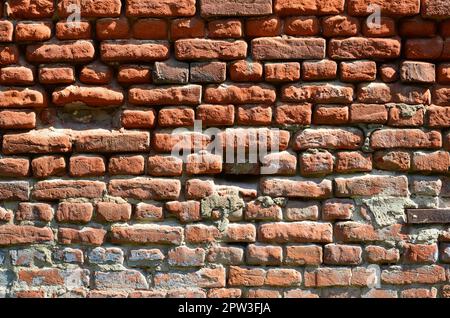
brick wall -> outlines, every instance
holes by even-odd
[[[9,0],[1,1],[0,42],[0,297],[445,297],[450,295],[450,231],[450,180],[448,176],[450,140],[450,21],[450,1],[441,0],[82,0],[78,13],[76,0]],[[219,152],[243,150],[245,161],[227,160]],[[190,155],[177,156],[171,151],[178,145],[192,146]],[[252,133],[268,138],[252,140]],[[215,128],[215,135],[205,130]]]

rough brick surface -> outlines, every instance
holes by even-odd
[[[81,297],[118,297],[139,298],[162,297],[313,298],[339,297],[390,298],[449,297],[450,232],[450,1],[444,0],[5,0],[0,3],[0,297],[36,298]],[[80,21],[73,21],[74,5],[80,4]],[[372,14],[380,8],[380,26]]]

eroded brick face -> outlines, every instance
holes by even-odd
[[[450,1],[441,0],[83,0],[74,22],[71,0],[0,0],[0,296],[24,298],[89,297],[260,297],[313,298],[324,297],[411,298],[449,297],[450,231],[450,175]],[[225,155],[230,150],[249,155],[241,162]],[[381,10],[379,26],[371,18],[375,6]],[[176,147],[192,149],[184,156],[172,151]],[[267,138],[254,140],[251,132]]]

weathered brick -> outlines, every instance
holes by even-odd
[[[272,0],[244,0],[237,2],[230,0],[221,1],[215,0],[201,0],[201,14],[203,17],[226,16],[254,16],[272,14]]]
[[[182,39],[175,42],[175,55],[178,60],[194,60],[211,59],[232,60],[245,58],[247,54],[247,43],[239,40],[233,42],[220,40],[198,39]]]
[[[55,217],[58,222],[65,223],[87,223],[91,220],[93,213],[93,208],[92,204],[88,203],[75,203],[63,202],[58,205],[58,208],[56,212]]]
[[[109,132],[109,131],[94,130],[92,131],[84,131],[79,135],[75,141],[75,147],[78,152],[104,152],[108,153],[121,152],[136,152],[149,150],[150,137],[148,132],[130,131],[126,132],[116,131]]]
[[[105,183],[98,181],[68,180],[49,180],[47,181],[41,181],[36,183],[32,191],[32,197],[38,200],[50,201],[62,199],[66,199],[79,197],[90,198],[101,198],[106,188]]]
[[[316,83],[302,83],[300,84],[289,84],[282,87],[282,101],[291,102],[310,102],[327,104],[336,103],[340,103],[345,104],[353,102],[353,86],[344,84]]]
[[[415,15],[420,13],[420,1],[416,0],[405,0],[398,2],[394,2],[379,0],[374,1],[366,0],[350,0],[348,5],[349,14],[357,16],[368,16],[373,12],[373,8],[372,11],[369,6],[372,5],[378,5],[380,8],[383,15],[395,16],[396,17]]]
[[[111,195],[128,198],[161,200],[173,200],[178,198],[180,194],[181,185],[179,180],[160,179],[142,178],[135,178],[133,179],[121,179],[111,180],[109,183],[108,190]]]
[[[193,16],[196,11],[195,4],[195,0],[127,0],[126,15],[130,17],[163,17],[186,16]]]
[[[183,229],[179,227],[151,225],[136,225],[134,226],[113,226],[110,233],[111,235],[111,242],[122,244],[158,244],[180,245],[183,235]]]
[[[166,60],[169,56],[169,44],[165,41],[151,41],[129,40],[124,40],[122,41],[103,41],[100,46],[101,61],[109,63],[112,62],[148,62]]]
[[[307,59],[323,59],[325,56],[325,40],[317,38],[293,38],[285,39],[280,37],[268,38],[264,37],[252,40],[252,55],[254,60],[274,60]]]
[[[26,225],[22,226],[14,225],[2,225],[0,228],[0,245],[6,246],[10,245],[29,244],[43,243],[46,242],[53,241],[54,237],[51,229],[47,227],[41,228]]]
[[[293,223],[266,223],[260,226],[259,234],[260,236],[260,240],[264,242],[277,243],[288,243],[286,242],[296,243],[311,242],[309,243],[318,242],[327,243],[332,241],[332,237],[333,231],[330,223],[304,222],[297,222]]]
[[[401,47],[401,43],[396,39],[367,38],[357,37],[352,37],[345,39],[331,39],[328,48],[328,54],[330,58],[342,60],[351,59],[389,59],[398,58],[400,55]]]
[[[307,198],[311,199],[316,198],[327,198],[331,196],[332,192],[332,185],[331,181],[327,180],[317,181],[302,180],[276,179],[263,179],[261,182],[261,187],[263,194],[268,195],[274,197],[284,197],[284,196],[292,198]]]
[[[48,43],[28,45],[26,49],[26,56],[27,60],[33,63],[53,63],[57,62],[80,63],[88,62],[94,59],[95,49],[91,41],[80,40],[78,41],[68,41],[57,43]]]
[[[275,12],[281,15],[329,15],[341,13],[344,11],[345,1],[343,0],[333,0],[329,1],[325,0],[316,0],[310,1],[306,3],[300,0],[275,0],[275,4],[274,6]]]
[[[71,228],[59,228],[58,233],[58,239],[60,243],[65,245],[70,244],[95,245],[102,245],[104,242],[106,231],[102,229],[99,229],[86,227],[79,230]]]
[[[365,176],[348,178],[335,178],[335,188],[336,196],[341,197],[368,196],[380,195],[399,196],[407,196],[408,192],[408,181],[406,177],[402,176],[386,176],[369,175]]]
[[[195,105],[200,104],[201,97],[202,95],[201,86],[197,85],[188,85],[184,86],[168,86],[158,87],[154,86],[142,87],[135,87],[130,89],[128,97],[130,103],[138,105]]]
[[[387,129],[374,132],[371,136],[371,147],[374,149],[399,148],[439,148],[442,144],[442,138],[440,132],[436,131],[425,132],[418,129]]]

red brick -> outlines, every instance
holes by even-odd
[[[301,284],[302,280],[301,273],[293,269],[268,269],[265,280],[265,285],[276,287],[286,287],[297,286]]]
[[[414,106],[407,107],[406,105],[402,107],[391,107],[389,110],[389,119],[388,124],[394,127],[423,126],[424,120],[425,110]]]
[[[203,125],[210,126],[228,126],[233,125],[235,116],[234,107],[233,105],[219,105],[201,104],[196,109],[196,115],[197,119],[201,120]]]
[[[438,151],[430,153],[419,152],[415,152],[412,157],[411,166],[412,170],[415,171],[425,173],[443,173],[447,172],[450,164],[450,154],[446,151]]]
[[[244,252],[242,248],[234,247],[213,247],[209,249],[207,257],[207,261],[211,263],[218,263],[226,265],[237,265],[243,263],[244,256]]]
[[[86,227],[80,230],[69,228],[59,228],[58,233],[58,239],[60,243],[66,245],[71,244],[94,245],[100,246],[104,243],[104,239],[106,234],[106,231],[102,229],[98,229]]]
[[[191,179],[186,181],[185,188],[186,199],[202,199],[213,194],[214,190],[214,184],[212,181],[206,180],[195,179]]]
[[[101,60],[104,62],[144,62],[148,62],[166,60],[169,56],[169,46],[167,42],[147,42],[139,40],[118,40],[114,41],[105,41],[101,43],[100,48]]]
[[[316,35],[320,33],[320,24],[318,18],[313,16],[305,17],[288,17],[285,21],[284,27],[284,31],[287,35],[296,36],[312,36]]]
[[[450,84],[450,64],[448,63],[444,63],[446,64],[440,64],[437,68],[436,72],[437,82],[441,84]]]
[[[37,200],[47,200],[49,201],[62,199],[75,198],[79,197],[84,198],[101,198],[106,188],[104,182],[94,181],[70,180],[49,180],[47,181],[41,181],[36,183],[32,192],[33,198]]]
[[[437,105],[450,106],[450,89],[449,87],[441,86],[434,86],[432,93],[433,97],[433,103]]]
[[[157,156],[150,156],[148,159],[148,174],[154,176],[181,176],[183,169],[183,163],[181,159],[175,157],[167,156],[161,156],[155,155]]]
[[[296,156],[289,153],[289,152],[284,151],[282,152],[269,154],[263,157],[261,161],[262,167],[261,166],[262,171],[266,174],[289,175],[295,175],[297,168],[297,160]]]
[[[121,179],[111,180],[109,183],[108,190],[111,195],[126,198],[131,198],[143,200],[173,200],[178,198],[180,194],[181,185],[179,180],[142,178],[135,178],[133,179]]]
[[[325,40],[317,38],[297,38],[267,37],[257,38],[252,40],[252,55],[254,60],[274,60],[319,59],[323,59],[325,56]]]
[[[15,217],[17,221],[41,221],[48,222],[53,219],[53,210],[51,205],[42,203],[19,203],[18,207],[15,213]]]
[[[400,224],[396,224],[379,229],[375,229],[372,225],[368,224],[361,223],[355,222],[340,222],[335,225],[334,229],[334,233],[337,241],[342,241],[347,243],[370,242],[384,241],[388,240],[393,241],[400,241],[405,237],[401,232],[402,228]]]
[[[255,104],[259,103],[266,104],[272,104],[276,98],[276,93],[273,87],[266,85],[238,84],[230,85],[226,87],[220,87],[211,86],[206,88],[205,93],[204,100],[209,103],[226,104]]]
[[[376,63],[372,61],[354,61],[352,62],[342,62],[340,69],[340,77],[343,82],[364,82],[373,81],[376,79],[377,67]]]
[[[365,176],[362,176],[350,178],[335,178],[335,188],[336,196],[341,197],[368,196],[380,195],[397,196],[407,196],[408,192],[408,182],[406,177],[402,176],[396,176],[369,175]]]
[[[380,264],[394,264],[398,262],[400,258],[400,254],[398,249],[394,248],[388,249],[378,246],[372,245],[365,247],[365,252],[367,256],[367,261],[371,263]]]
[[[434,284],[439,283],[445,281],[445,272],[444,268],[437,265],[433,265],[429,266],[424,266],[415,268],[395,269],[387,269],[382,271],[381,276],[382,283],[395,285],[414,284]]]
[[[138,19],[133,23],[132,27],[132,31],[133,37],[137,39],[148,40],[163,40],[167,39],[168,35],[168,24],[165,20],[159,19]]]
[[[17,178],[26,177],[28,174],[30,164],[28,159],[22,158],[4,157],[0,159],[0,177],[8,177]]]
[[[68,22],[64,21],[60,21],[56,23],[56,37],[60,40],[70,40],[89,39],[91,38],[92,30],[91,24],[87,21],[80,21],[76,23]]]
[[[324,287],[345,286],[350,286],[351,277],[352,273],[350,268],[318,268],[320,269],[306,271],[304,275],[304,282],[306,287]]]
[[[27,201],[29,198],[29,183],[25,181],[0,181],[0,200],[9,201]]]
[[[331,39],[328,48],[328,56],[333,59],[391,59],[400,57],[401,45],[401,42],[397,39],[369,38],[357,37],[353,37],[345,39]]]
[[[415,60],[419,60],[438,59],[440,58],[443,51],[444,43],[443,39],[440,37],[431,38],[427,39],[426,38],[416,39],[408,39],[405,44],[405,55],[407,59]]]
[[[161,127],[174,127],[193,126],[195,118],[195,113],[192,108],[182,107],[167,107],[159,110],[158,115],[158,125]]]
[[[118,244],[139,244],[143,245],[154,244],[162,244],[179,245],[181,242],[183,234],[183,229],[179,227],[152,225],[137,225],[133,226],[113,226],[110,233],[111,235],[111,242]]]
[[[299,181],[284,179],[263,179],[261,182],[261,189],[263,194],[275,197],[307,198],[326,198],[331,196],[332,188],[332,183],[328,180],[324,180],[319,183],[312,181]]]
[[[90,18],[112,17],[116,17],[120,15],[121,9],[121,0],[84,0],[82,5],[80,7],[80,11],[81,17]],[[67,17],[74,12],[71,10],[71,6],[74,2],[71,0],[63,0],[58,2],[57,12],[59,17]]]
[[[272,1],[268,0],[242,0],[238,2],[227,0],[223,1],[217,0],[203,0],[201,3],[201,14],[203,17],[222,16],[243,16],[266,15],[272,13]]]
[[[438,246],[435,244],[406,244],[403,246],[404,250],[403,253],[405,261],[409,263],[420,264],[432,264],[437,262],[438,254]]]
[[[105,166],[105,162],[104,158],[96,156],[89,156],[78,155],[70,157],[69,166],[69,171],[71,176],[77,177],[81,177],[100,176],[104,174],[106,170]]]
[[[307,242],[311,243],[318,242],[327,243],[332,241],[332,232],[333,232],[331,224],[327,223],[305,222],[296,222],[294,223],[266,223],[260,226],[259,233],[260,240],[263,242],[278,243],[284,243],[288,242],[293,243],[300,243]]]
[[[205,24],[203,20],[196,18],[190,19],[177,19],[172,21],[170,31],[172,40],[176,40],[184,38],[203,38],[205,35]]]
[[[74,71],[73,67],[46,66],[39,69],[39,82],[43,84],[70,84],[75,82],[75,78]]]
[[[52,24],[45,22],[37,22],[29,23],[31,22],[23,23],[22,22],[15,25],[15,41],[45,41],[50,39],[52,35]]]
[[[336,163],[335,168],[336,172],[343,173],[366,172],[370,172],[372,169],[372,158],[370,154],[366,154],[361,152],[340,152],[336,154]]]
[[[53,233],[51,229],[47,227],[41,228],[30,226],[6,225],[2,225],[0,228],[0,245],[7,246],[11,245],[26,244],[35,244],[53,241],[54,239]]]
[[[356,208],[353,200],[337,199],[331,199],[323,202],[322,207],[322,219],[326,221],[344,220],[348,220],[352,218],[353,212],[355,212]]]
[[[349,109],[347,106],[337,105],[317,105],[314,110],[312,122],[319,125],[342,125],[348,123],[349,119]]]
[[[79,41],[55,43],[48,43],[28,45],[26,49],[26,57],[28,61],[35,63],[53,63],[57,62],[78,63],[83,63],[88,62],[94,59],[95,49],[91,41],[79,40]]]
[[[265,105],[258,106],[260,105],[246,105],[244,106],[239,106],[237,109],[237,123],[241,125],[257,126],[260,125],[270,125],[272,118],[272,107]]]
[[[260,246],[252,244],[247,247],[246,256],[247,264],[252,265],[280,265],[282,260],[282,248],[278,246]]]
[[[383,82],[390,83],[395,82],[398,78],[399,77],[398,70],[398,66],[395,64],[384,64],[380,66],[379,70],[380,76]]]
[[[436,131],[425,132],[418,129],[386,129],[384,130],[375,131],[371,136],[371,147],[374,149],[399,148],[439,148],[442,144],[442,138],[440,132]]]
[[[34,81],[33,69],[26,67],[18,67],[13,66],[9,67],[5,67],[0,69],[0,84],[5,85],[33,85]]]
[[[277,17],[273,16],[257,18],[246,20],[245,29],[246,36],[251,37],[267,37],[280,35],[281,31],[282,23]]]
[[[103,202],[98,202],[96,205],[96,217],[98,221],[103,222],[124,222],[130,220],[131,216],[132,207],[129,203],[125,203]]]
[[[1,45],[0,48],[0,65],[2,66],[7,65],[14,64],[18,63],[20,54],[18,49],[17,46],[13,45]]]
[[[251,243],[256,241],[256,230],[254,224],[233,224],[233,223],[228,225],[223,235],[223,239],[225,242],[238,243],[238,242]]]
[[[311,125],[311,114],[312,116],[311,104],[283,104],[275,106],[275,115],[274,120],[276,124],[281,125]]]
[[[170,266],[185,267],[199,267],[204,265],[205,259],[205,252],[203,248],[198,248],[192,249],[184,246],[180,246],[169,250],[168,255],[168,262]]]
[[[38,157],[32,160],[31,165],[34,177],[39,178],[45,178],[51,176],[61,176],[65,175],[66,171],[66,165],[64,157],[60,156],[41,156],[43,157]]]
[[[201,220],[200,207],[200,203],[196,201],[188,201],[182,202],[176,201],[166,202],[166,210],[170,213],[176,216],[181,222],[186,223],[197,221]]]
[[[300,79],[300,64],[296,62],[288,62],[286,63],[266,63],[264,66],[265,80],[269,82],[276,82],[274,83],[282,82],[286,82],[295,81]]]
[[[447,17],[450,13],[450,8],[449,10],[448,6],[445,1],[439,0],[424,0],[422,3],[422,15],[427,18],[436,18],[438,19]]]
[[[47,96],[45,92],[40,89],[26,88],[8,88],[0,91],[0,108],[38,108],[47,106]]]
[[[138,105],[195,105],[200,104],[201,92],[201,86],[197,85],[188,85],[184,86],[164,86],[162,87],[158,86],[136,87],[130,89],[128,97],[130,103]]]
[[[84,66],[80,73],[80,81],[86,84],[106,84],[110,82],[113,76],[112,70],[108,67],[102,64],[98,63],[94,63]],[[111,103],[110,105],[112,105],[112,101]]]
[[[362,32],[364,36],[369,37],[391,37],[396,35],[396,22],[394,19],[386,17],[381,17],[379,25],[366,22],[362,24]]]
[[[330,15],[342,13],[344,11],[345,1],[343,0],[333,0],[329,1],[325,0],[316,0],[305,3],[301,0],[275,0],[274,9],[277,14],[282,15]]]
[[[262,80],[263,68],[261,64],[257,62],[249,62],[244,60],[240,60],[230,64],[229,70],[230,74],[230,79],[237,82],[258,81]]]
[[[299,158],[300,166],[300,174],[307,177],[312,176],[325,175],[329,174],[333,172],[334,161],[334,157],[327,151],[320,151],[322,152],[307,153],[309,152],[302,153]]]
[[[10,16],[16,19],[33,19],[50,18],[53,16],[55,7],[54,6],[54,1],[50,0],[13,0],[8,2],[8,8]]]
[[[378,169],[385,170],[402,171],[406,171],[410,169],[410,154],[406,152],[398,151],[387,151],[381,152],[379,151],[374,154],[374,166]]]
[[[200,39],[182,39],[175,42],[175,55],[178,60],[196,60],[209,59],[232,60],[241,59],[247,57],[247,43],[239,40],[232,42],[218,40]]]
[[[304,61],[302,65],[302,79],[307,81],[318,80],[326,80],[335,79],[337,76],[337,63],[334,61],[325,59],[320,61]]]
[[[131,0],[127,0],[126,15],[130,17],[163,17],[186,16],[193,16],[196,11],[195,4],[195,0]]]
[[[215,241],[220,238],[221,234],[218,229],[214,226],[208,226],[201,224],[197,225],[190,225],[186,226],[185,233],[185,240],[187,243],[198,244],[202,244],[211,243]]]
[[[156,115],[154,110],[133,110],[124,110],[121,116],[121,123],[124,128],[131,129],[149,129],[155,127],[155,119]]]
[[[110,89],[105,87],[80,86],[72,85],[65,88],[55,90],[52,95],[52,100],[54,104],[59,106],[76,103],[80,103],[88,106],[97,107],[103,107],[118,106],[122,105],[124,98],[122,91],[114,89]]]
[[[281,100],[287,102],[308,102],[328,104],[333,104],[337,103],[346,104],[353,102],[353,86],[346,84],[313,83],[302,83],[300,84],[288,84],[282,87],[282,93]]]
[[[18,134],[9,134],[3,136],[3,145],[2,149],[4,154],[16,154],[31,153],[35,154],[44,153],[67,152],[71,151],[72,147],[69,136],[64,134],[41,131]]]
[[[437,293],[437,289],[435,288],[428,289],[424,288],[410,288],[412,289],[408,289],[401,291],[401,298],[436,298]]]
[[[56,212],[55,217],[58,222],[65,223],[87,223],[91,220],[93,213],[93,207],[91,203],[79,203],[63,202],[58,205],[58,208]]]
[[[359,130],[354,128],[332,129],[333,128],[327,129],[324,128],[320,129],[305,129],[296,136],[293,148],[296,150],[301,150],[318,148],[333,149],[338,149],[353,150],[361,147],[364,139],[363,133]]]
[[[238,38],[242,37],[242,25],[241,21],[232,19],[222,20],[215,20],[208,22],[208,36],[212,38]]]
[[[123,85],[140,84],[151,83],[151,71],[149,66],[141,65],[121,65],[119,69],[117,76],[117,81]]]
[[[400,25],[399,32],[400,35],[408,38],[415,37],[419,38],[422,37],[432,37],[436,35],[437,27],[436,22],[429,20],[425,20],[421,18],[413,18],[402,21]]]
[[[36,127],[36,113],[32,111],[8,110],[0,110],[0,129],[31,129]]]
[[[375,4],[379,6],[383,15],[387,15],[397,17],[408,16],[415,15],[420,13],[420,1],[416,0],[406,0],[399,2],[394,2],[379,0],[374,1],[366,0],[350,0],[348,4],[348,10],[350,15],[361,16],[369,16],[372,12],[369,8],[369,6]]]
[[[326,37],[336,37],[343,36],[348,37],[357,35],[359,31],[359,19],[343,15],[337,15],[335,16],[325,17],[322,21],[322,34]]]
[[[215,61],[211,62],[206,62],[190,63],[190,81],[194,83],[220,83],[226,81],[226,63],[222,62]]]
[[[147,221],[151,222],[154,221],[161,221],[164,219],[163,208],[159,206],[152,204],[142,203],[138,203],[136,206],[135,210],[134,217],[136,220]]]
[[[130,31],[130,27],[127,19],[123,18],[103,18],[105,19],[100,19],[96,21],[96,33],[97,39],[101,40],[120,39],[124,39],[129,37]]]
[[[75,142],[75,147],[78,152],[103,152],[107,153],[122,152],[136,152],[149,150],[149,133],[141,131],[125,131],[121,132],[115,131],[110,132],[108,131],[95,131],[84,130],[77,138]]]
[[[322,262],[322,247],[314,245],[307,245],[303,246],[287,246],[286,249],[285,259],[284,262],[288,265],[299,266],[303,266],[307,265],[314,266],[320,265]]]
[[[234,266],[230,266],[229,274],[228,279],[228,284],[231,286],[261,286],[264,284],[266,273],[266,271],[260,268],[248,269]]]
[[[222,158],[221,156],[208,153],[202,152],[198,154],[192,154],[187,156],[186,168],[186,172],[191,175],[206,174],[219,174],[222,170]]]
[[[329,244],[324,246],[324,263],[331,265],[359,265],[362,261],[362,251],[361,247],[357,246],[347,245]]]

